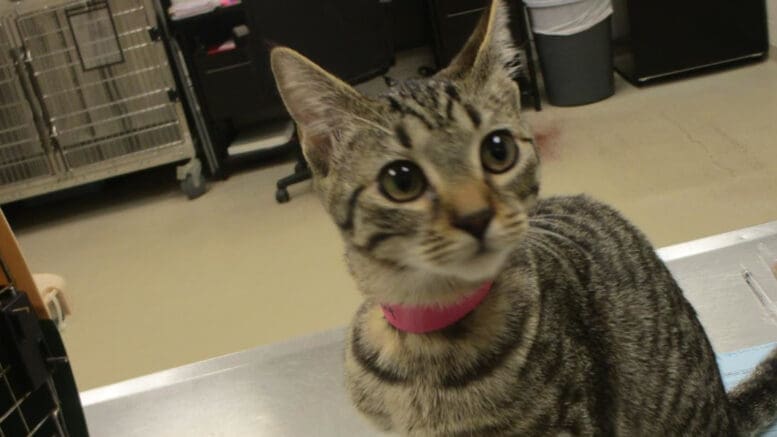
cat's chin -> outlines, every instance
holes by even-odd
[[[494,279],[502,269],[508,255],[509,251],[490,251],[477,253],[466,259],[456,262],[440,265],[431,266],[430,269],[436,273],[469,282],[481,282]]]
[[[345,253],[351,273],[355,278],[361,292],[373,299],[383,303],[420,305],[454,303],[463,295],[487,281],[494,280],[501,271],[509,253],[501,251],[489,251],[475,254],[459,261],[446,264],[430,265],[426,264],[402,265],[375,260],[357,251],[350,250]]]

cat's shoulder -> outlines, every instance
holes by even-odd
[[[644,239],[642,232],[624,215],[614,207],[585,194],[569,196],[556,196],[539,199],[531,214],[534,221],[560,220],[569,223],[573,223],[589,231],[596,230],[598,234],[627,233]]]
[[[534,209],[534,213],[539,215],[548,214],[582,214],[596,212],[596,213],[615,214],[621,216],[620,212],[611,206],[586,194],[579,194],[577,195],[553,196],[539,199]]]

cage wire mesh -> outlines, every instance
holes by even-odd
[[[163,46],[155,43],[143,0],[98,0],[22,14],[17,20],[17,27],[23,44],[29,55],[30,67],[51,127],[52,136],[62,153],[67,169],[75,169],[137,152],[169,147],[183,142],[178,114],[169,94],[174,85]]]
[[[29,436],[67,436],[60,412],[60,401],[52,381],[48,380],[41,386],[34,390],[29,389],[19,383],[20,377],[16,374],[21,371],[9,363],[5,359],[0,349],[0,405],[0,436],[6,437]]]
[[[0,437],[69,436],[61,408],[62,404],[51,373],[44,367],[42,373],[38,372],[36,377],[30,379],[30,369],[25,367],[11,352],[15,335],[24,330],[23,326],[10,327],[7,320],[4,316],[2,321],[0,340]],[[2,283],[0,287],[0,308],[4,313],[22,311],[32,314],[33,310],[26,299],[16,289],[4,261],[0,257],[0,266],[3,272]]]
[[[11,184],[35,179],[54,174],[48,156],[39,136],[33,117],[29,102],[25,95],[20,78],[17,72],[17,65],[13,56],[9,25],[11,21],[6,17],[0,17],[0,185]]]

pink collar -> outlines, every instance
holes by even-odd
[[[398,330],[417,334],[431,332],[445,328],[457,322],[473,311],[485,298],[489,293],[493,285],[492,280],[483,284],[472,293],[464,297],[461,301],[445,307],[425,306],[410,306],[385,304],[381,306],[385,319]]]

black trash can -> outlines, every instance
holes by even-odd
[[[587,104],[602,100],[614,94],[614,81],[611,16],[586,30],[572,35],[548,35],[534,33],[547,96],[549,103],[556,106],[573,106]]]

